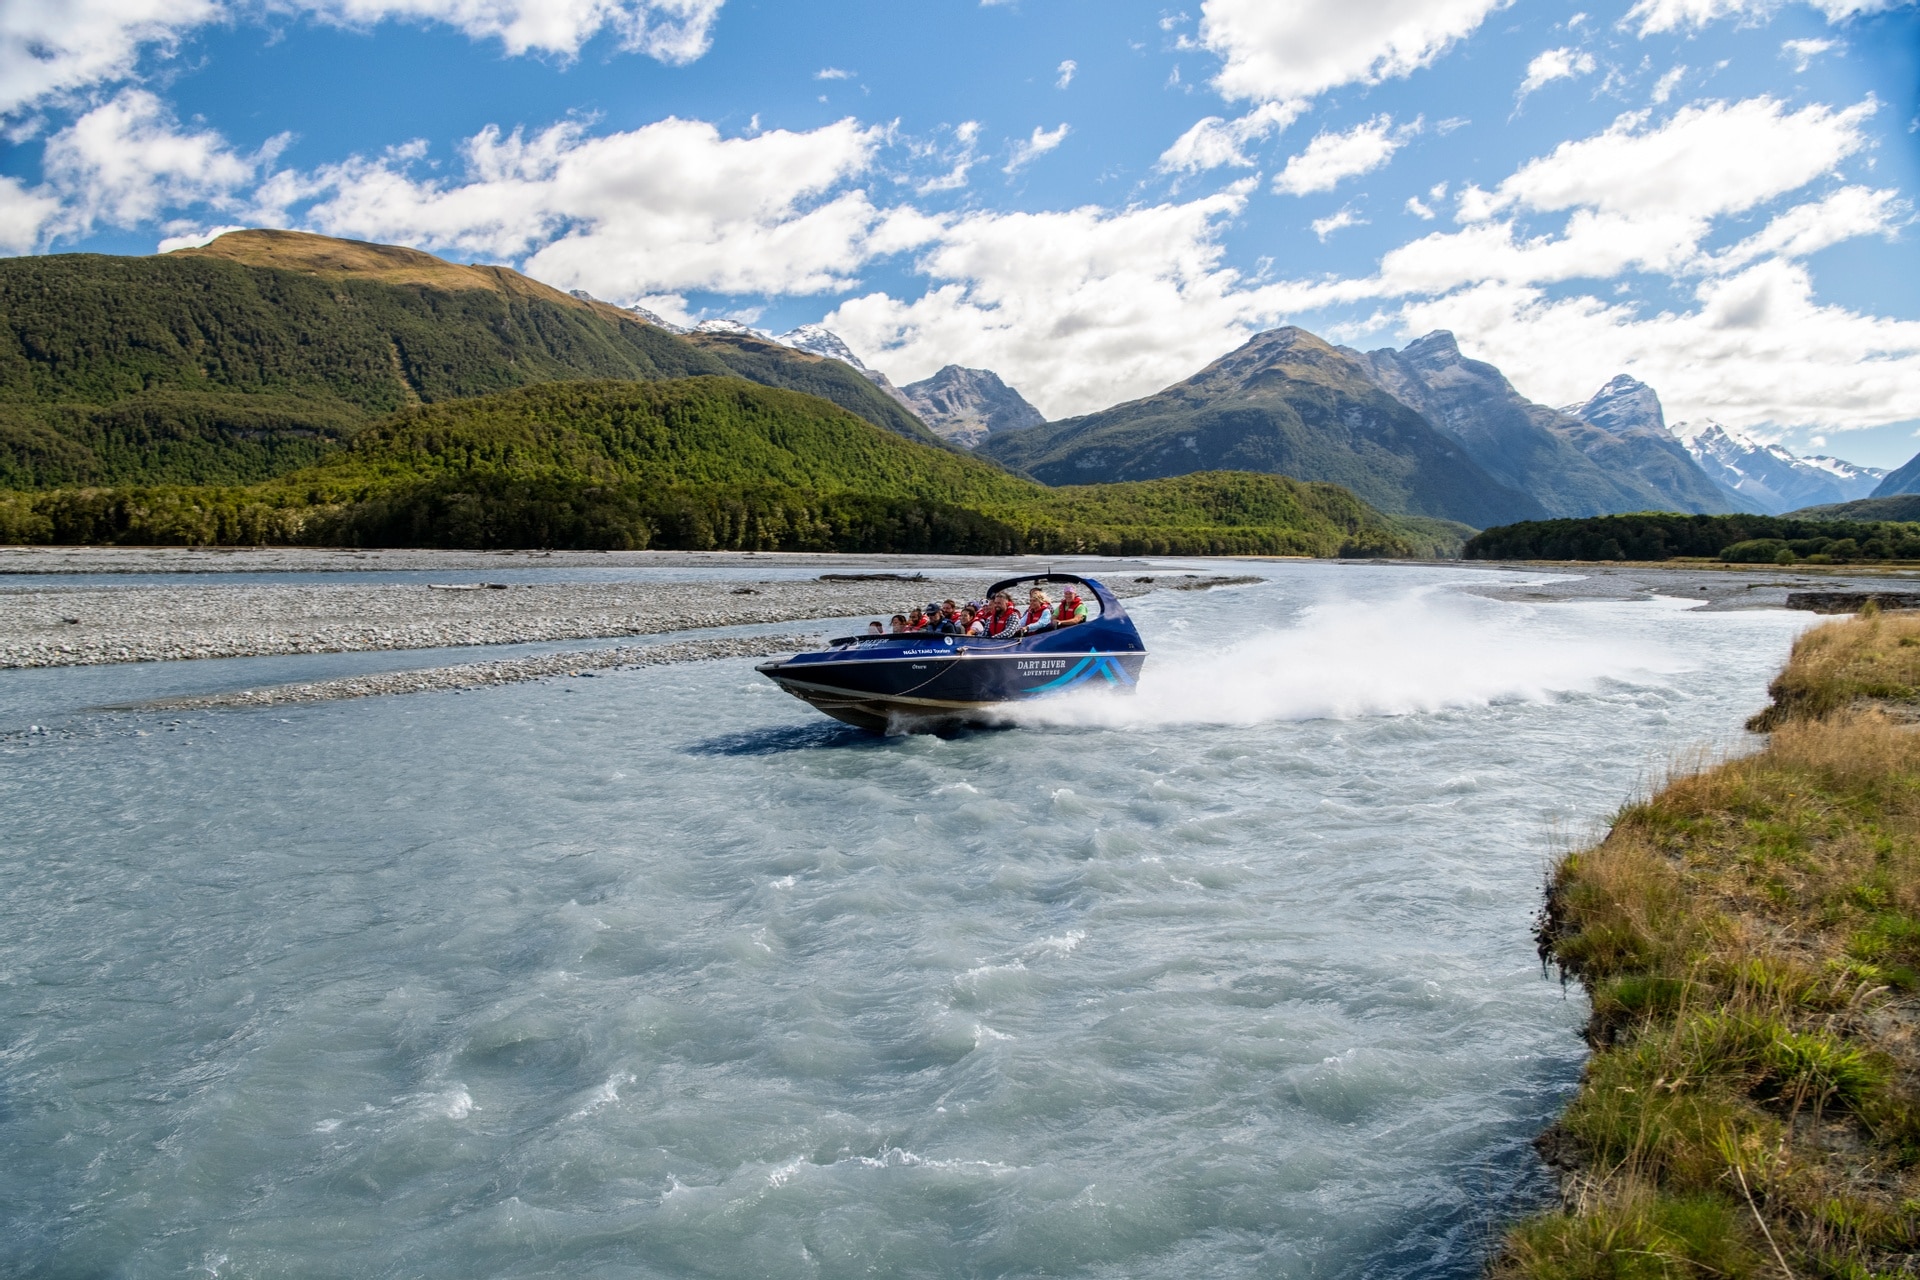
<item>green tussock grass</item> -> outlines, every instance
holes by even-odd
[[[1920,629],[1904,620],[1870,617],[1826,625],[1803,638],[1776,686],[1775,729],[1764,751],[1676,777],[1650,799],[1623,809],[1606,839],[1556,866],[1540,931],[1543,954],[1585,985],[1593,1001],[1587,1034],[1594,1050],[1581,1087],[1550,1137],[1566,1173],[1564,1206],[1512,1229],[1492,1270],[1511,1277],[1774,1276],[1866,1277],[1909,1273],[1920,1252],[1920,762],[1920,733],[1862,699],[1910,693],[1920,647],[1898,643]]]

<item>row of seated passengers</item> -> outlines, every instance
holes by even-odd
[[[877,620],[869,624],[868,635],[921,632],[999,638],[1007,638],[1085,622],[1090,618],[1085,601],[1069,585],[1057,607],[1039,586],[1031,589],[1026,609],[1019,608],[1008,591],[999,591],[987,602],[970,601],[962,605],[951,599],[914,608],[907,614],[894,614],[886,628]]]

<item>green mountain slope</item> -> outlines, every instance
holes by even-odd
[[[720,376],[654,382],[559,382],[476,398],[409,407],[358,433],[350,444],[314,466],[250,487],[164,487],[23,494],[0,499],[0,541],[145,542],[311,542],[355,545],[564,546],[1164,553],[1397,554],[1432,551],[1447,532],[1401,526],[1337,487],[1263,475],[1196,475],[1155,482],[1051,489],[964,454],[903,439],[817,398]]]
[[[1785,513],[1789,517],[1813,520],[1907,521],[1920,521],[1920,494],[1899,494],[1890,496],[1864,498],[1847,502],[1806,507]]]
[[[408,405],[481,395],[549,381],[588,378],[655,379],[725,373],[819,395],[906,437],[937,444],[922,424],[847,365],[772,345],[708,335],[678,337],[611,306],[571,297],[503,268],[459,266],[413,250],[287,232],[233,232],[202,248],[147,258],[65,255],[0,260],[0,486],[19,488],[126,482],[249,482],[317,460],[366,423]]]
[[[1354,361],[1306,331],[1290,327],[1262,334],[1187,380],[1149,397],[1092,414],[990,437],[977,451],[1052,484],[1149,479],[1205,470],[1253,470],[1340,484],[1384,511],[1438,517],[1481,527],[1544,515],[1539,502],[1494,480],[1459,445],[1375,384]]]

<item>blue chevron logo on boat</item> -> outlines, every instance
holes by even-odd
[[[1110,685],[1132,686],[1135,682],[1121,666],[1105,655],[1089,655],[1054,680],[1030,690],[1028,696],[1057,692],[1102,678]]]

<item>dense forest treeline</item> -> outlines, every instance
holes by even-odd
[[[317,545],[1203,554],[1430,555],[1458,542],[1459,526],[1389,519],[1337,486],[1245,473],[1196,474],[1163,481],[1050,489],[972,457],[911,442],[813,397],[717,376],[657,382],[562,382],[399,410],[313,465],[252,485],[160,485],[77,488],[0,495],[0,542],[226,545],[300,543]]]
[[[1467,541],[1461,553],[1465,558],[1603,561],[1657,561],[1680,557],[1711,557],[1737,563],[1841,563],[1864,560],[1920,559],[1920,522],[1819,520],[1746,514],[1720,515],[1652,513],[1524,522],[1484,530]]]

